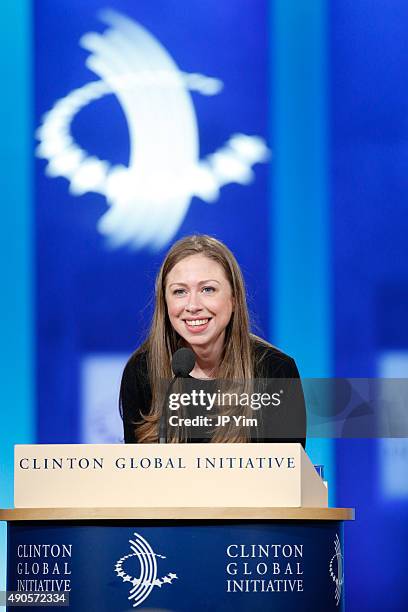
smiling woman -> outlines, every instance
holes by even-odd
[[[294,360],[263,340],[250,333],[249,320],[244,282],[240,268],[233,254],[223,243],[208,235],[184,237],[170,249],[157,276],[155,308],[149,337],[130,358],[123,373],[120,396],[120,404],[124,425],[125,442],[157,442],[159,426],[166,395],[163,391],[163,382],[173,377],[171,366],[172,355],[181,347],[191,348],[195,356],[195,364],[189,375],[190,383],[198,378],[202,387],[214,380],[245,384],[256,379],[281,379],[291,379],[298,379],[299,375]],[[284,406],[274,412],[276,439],[305,442],[305,408],[302,394],[289,400],[289,394]],[[253,437],[245,427],[219,428],[214,426],[201,441],[228,442],[251,441]],[[182,429],[176,428],[171,431],[170,442],[187,441]],[[205,415],[205,405],[201,411]],[[293,385],[286,387],[291,390]]]
[[[183,259],[176,264],[168,274],[165,285],[165,296],[169,320],[173,328],[185,342],[196,353],[196,364],[191,374],[198,378],[209,378],[214,377],[218,365],[221,361],[225,343],[226,329],[231,320],[234,307],[234,300],[230,283],[223,269],[218,262],[202,254],[195,254]]]

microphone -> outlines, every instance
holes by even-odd
[[[179,377],[186,378],[194,368],[196,360],[194,352],[188,348],[179,348],[174,354],[172,360],[172,369],[175,377]]]
[[[174,376],[170,383],[166,392],[160,421],[159,432],[159,443],[167,443],[167,412],[168,396],[174,383],[177,378],[187,378],[190,373],[194,368],[196,360],[194,352],[188,348],[180,348],[173,355],[171,364]]]

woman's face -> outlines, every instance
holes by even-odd
[[[221,265],[203,255],[198,254],[187,257],[174,266],[167,276],[165,287],[165,295],[170,322],[178,334],[193,348],[213,348],[223,346],[225,335],[225,330],[232,316],[234,301],[232,294],[232,289]]]

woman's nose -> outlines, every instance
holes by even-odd
[[[191,294],[188,303],[185,308],[187,312],[193,313],[197,312],[202,309],[201,302],[200,304],[199,296],[196,294]]]

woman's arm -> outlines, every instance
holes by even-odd
[[[305,449],[306,437],[306,409],[303,391],[298,369],[294,360],[277,349],[272,347],[263,351],[261,358],[256,369],[256,377],[264,380],[258,383],[267,388],[269,393],[279,393],[280,405],[262,408],[262,417],[263,427],[262,440],[270,442],[299,442]]]
[[[135,429],[142,419],[142,415],[150,411],[151,397],[151,392],[148,378],[147,359],[145,353],[132,355],[126,365],[122,377],[120,390],[119,407],[121,416],[123,421],[124,435],[124,443],[136,443]]]

